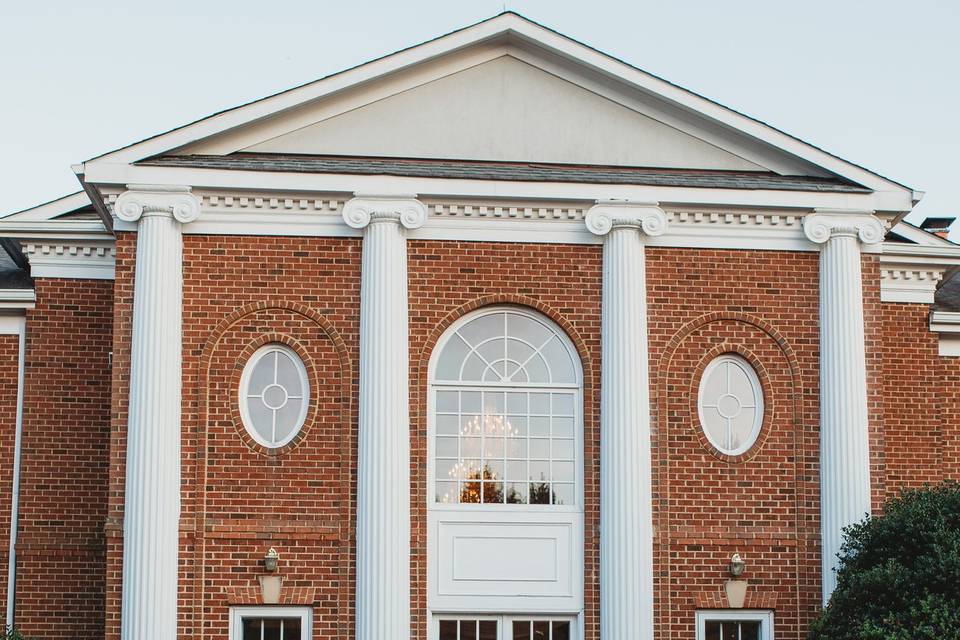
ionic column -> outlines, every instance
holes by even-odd
[[[121,625],[122,640],[175,640],[177,636],[177,595],[180,494],[182,259],[181,225],[198,218],[201,203],[186,187],[132,187],[118,197],[113,211],[120,220],[137,223],[137,245],[132,326],[130,383],[127,433]]]
[[[652,514],[649,386],[644,238],[662,234],[666,228],[666,215],[656,204],[605,203],[594,206],[586,215],[586,225],[591,232],[604,237],[603,260],[600,438],[600,637],[604,640],[653,639],[653,527]]]
[[[364,197],[349,200],[343,208],[343,219],[353,228],[364,229],[361,287],[357,532],[356,636],[357,640],[408,640],[410,629],[410,474],[408,378],[408,314],[406,230],[421,227],[427,218],[425,206],[413,197]]]
[[[843,536],[842,529],[871,512],[870,466],[861,263],[861,245],[881,242],[884,234],[883,224],[869,212],[819,211],[804,218],[804,231],[809,240],[821,244],[819,267],[820,306],[820,486],[822,553],[822,596],[825,605],[836,584],[835,570]]]

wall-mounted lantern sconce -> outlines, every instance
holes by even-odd
[[[732,557],[730,562],[729,569],[730,574],[734,577],[740,577],[743,573],[745,569],[745,562],[737,552]]]
[[[275,572],[278,567],[279,553],[276,549],[271,547],[263,559],[263,563],[264,567],[267,572]]]

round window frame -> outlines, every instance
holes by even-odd
[[[720,455],[730,458],[736,458],[748,453],[757,443],[761,437],[765,420],[767,406],[763,384],[755,367],[748,359],[738,353],[726,352],[718,355],[709,360],[702,372],[698,384],[696,402],[700,431],[710,445]],[[717,367],[726,362],[736,363],[746,374],[747,378],[754,393],[754,403],[755,415],[749,436],[741,446],[735,449],[729,449],[715,441],[707,427],[704,415],[704,400],[703,396],[705,384],[709,377]]]
[[[238,405],[241,423],[249,437],[258,445],[271,452],[279,450],[289,445],[297,439],[307,422],[311,393],[310,380],[306,364],[300,354],[288,345],[280,342],[272,342],[259,347],[247,360],[241,374],[238,387]],[[302,396],[303,402],[296,421],[296,425],[284,440],[271,443],[264,439],[254,426],[248,407],[248,384],[254,368],[267,354],[278,351],[286,354],[294,364],[304,389]]]

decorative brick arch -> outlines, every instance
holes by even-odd
[[[212,330],[199,359],[199,383],[197,387],[198,421],[196,475],[194,564],[196,575],[194,582],[194,612],[196,637],[202,639],[206,636],[205,615],[205,578],[208,438],[210,378],[214,355],[222,339],[231,328],[254,314],[266,311],[280,311],[298,315],[310,321],[330,340],[337,355],[340,372],[341,424],[341,456],[346,462],[353,458],[352,365],[346,343],[333,324],[325,317],[305,305],[279,300],[268,300],[247,304],[228,315]],[[266,331],[254,337],[245,345],[229,379],[237,386],[246,359],[258,348],[268,343],[279,342],[291,348],[302,358],[310,380],[316,381],[316,365],[304,346],[294,337],[282,332]],[[339,597],[341,610],[348,610],[350,594],[348,589],[354,548],[353,531],[351,526],[354,507],[352,492],[343,500],[340,512],[340,521],[348,530],[340,534],[340,582]],[[231,410],[231,416],[239,436],[251,450],[262,455],[282,456],[296,447],[308,434],[317,414],[317,407],[309,411],[301,431],[291,442],[275,451],[270,451],[252,441],[242,425],[238,410],[235,405]],[[341,464],[339,483],[344,487],[350,487],[352,464]]]
[[[761,385],[764,398],[764,414],[759,433],[754,443],[745,452],[735,455],[726,454],[712,444],[697,421],[691,421],[690,428],[702,446],[720,460],[732,463],[739,463],[749,461],[761,451],[768,436],[776,407],[769,374],[761,359],[754,352],[743,345],[725,341],[704,353],[690,378],[689,391],[689,409],[692,417],[698,414],[699,387],[703,374],[710,363],[716,358],[724,354],[737,354],[746,360],[753,368]]]
[[[775,406],[770,369],[753,350],[735,339],[725,338],[694,358],[696,362],[689,380],[677,382],[677,355],[684,342],[696,332],[713,324],[747,325],[769,338],[787,363],[790,389],[781,392],[790,399],[786,408],[793,429],[792,438],[794,449],[799,450],[803,437],[803,386],[799,359],[795,351],[776,327],[759,317],[741,312],[718,312],[703,315],[682,326],[665,345],[656,363],[650,366],[656,373],[656,385],[651,389],[653,405],[656,409],[655,423],[656,427],[655,442],[657,450],[662,451],[653,470],[658,479],[659,499],[655,525],[658,531],[667,532],[671,522],[671,454],[669,450],[670,422],[670,402],[685,402],[670,396],[670,387],[674,384],[674,395],[679,389],[690,394],[684,406],[696,417],[698,388],[703,371],[714,358],[724,353],[735,353],[746,359],[754,368],[761,383],[767,408],[757,441],[749,450],[737,456],[723,454],[710,444],[695,418],[686,428],[693,429],[702,447],[714,457],[729,464],[747,463],[761,453],[770,435]],[[670,620],[673,601],[669,596],[671,567],[668,544],[665,539],[654,561],[667,573],[656,583],[657,598],[665,604],[661,614]],[[795,504],[798,515],[805,499],[802,465],[795,461]],[[803,526],[798,517],[796,535],[801,538]],[[802,571],[803,562],[796,562],[798,574]],[[802,577],[797,574],[797,585]]]

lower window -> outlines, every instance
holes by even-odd
[[[230,613],[230,640],[311,640],[312,618],[311,610],[306,607],[234,607]]]
[[[697,640],[773,640],[773,613],[768,611],[756,611],[726,610],[724,611],[698,611],[696,615],[697,623]]]
[[[575,618],[560,618],[537,616],[466,616],[441,616],[437,618],[436,632],[433,637],[437,640],[576,640],[575,629]]]

